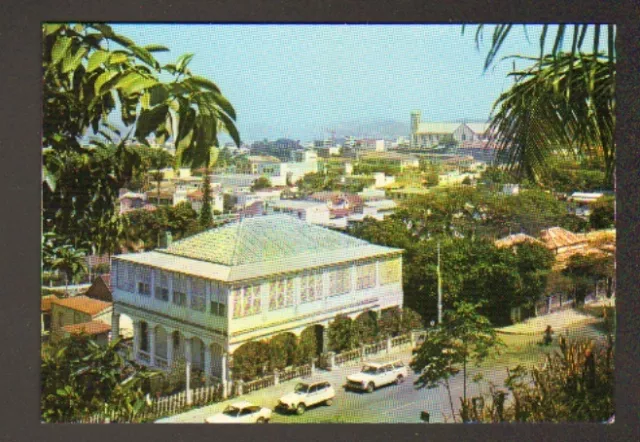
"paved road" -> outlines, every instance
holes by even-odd
[[[370,394],[342,390],[347,375],[358,372],[362,364],[356,361],[349,366],[341,367],[331,372],[318,370],[312,380],[328,380],[336,390],[336,397],[332,406],[320,405],[310,409],[302,416],[273,412],[271,423],[312,423],[335,422],[370,423],[420,423],[420,411],[428,411],[431,416],[431,422],[451,422],[451,409],[447,392],[443,386],[437,388],[417,390],[413,384],[417,377],[410,369],[408,379],[402,384],[383,387]],[[498,365],[488,362],[481,368],[468,366],[467,391],[468,398],[479,394],[482,387],[482,393],[488,393],[488,381],[492,382],[499,387],[503,387],[503,382],[507,375],[505,367],[515,365],[503,358]],[[273,409],[281,396],[291,391],[300,379],[294,379],[276,386],[257,391],[243,396],[241,400],[247,400],[258,405]],[[203,423],[205,418],[221,411],[235,400],[230,400],[159,420],[160,423]],[[461,373],[450,380],[454,409],[458,412],[463,391],[463,377]],[[601,333],[586,324],[576,325],[570,328],[572,336],[602,337]],[[407,365],[412,357],[410,351],[406,350],[395,354],[371,359],[371,361],[384,361],[400,359]],[[470,381],[477,374],[482,374],[483,380],[480,386]],[[533,336],[525,340],[533,346],[541,337]],[[530,362],[537,358],[532,353]]]
[[[402,384],[383,387],[370,394],[362,392],[345,391],[342,387],[347,375],[359,371],[361,364],[357,363],[347,367],[341,367],[331,372],[318,370],[313,380],[329,380],[336,390],[336,397],[332,406],[321,405],[311,408],[302,416],[274,411],[272,417],[271,423],[312,423],[331,422],[396,423],[420,423],[420,411],[425,410],[431,414],[431,422],[445,422],[443,411],[449,420],[451,413],[445,387],[417,390],[413,384],[417,377],[410,369],[408,379]],[[295,379],[276,386],[245,395],[241,399],[273,409],[279,397],[288,392],[292,391],[295,385],[301,379]],[[159,420],[158,423],[202,423],[206,417],[221,411],[233,400],[193,410],[182,414]],[[452,379],[452,394],[456,411],[459,407],[458,397],[462,395],[462,374]],[[392,356],[371,359],[371,361],[382,361],[400,359],[408,365],[411,354],[406,351]],[[478,393],[478,388],[469,381],[468,396]],[[506,374],[497,376],[493,371],[493,381],[501,385]],[[469,376],[469,380],[477,370],[472,369]],[[489,374],[489,369],[484,369],[485,373]]]

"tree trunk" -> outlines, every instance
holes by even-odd
[[[467,393],[466,395],[467,387],[467,368],[466,370],[467,363],[467,359],[465,355],[463,362],[463,400],[466,405],[467,397]]]
[[[452,418],[454,423],[456,422],[455,413],[452,397],[451,393],[450,386],[448,378],[446,378],[445,381],[445,386],[447,390],[448,394],[449,401],[452,414]]]

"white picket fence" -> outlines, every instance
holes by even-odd
[[[191,403],[188,403],[186,391],[169,396],[151,399],[151,404],[145,407],[137,419],[143,421],[155,420],[161,417],[173,415],[195,406],[201,406],[224,400],[223,387],[221,383],[216,384],[191,390],[192,394]],[[391,338],[338,354],[330,355],[330,369],[356,361],[362,361],[364,358],[374,356],[404,347],[419,346],[427,336],[427,331],[418,331]],[[273,386],[285,381],[297,378],[310,377],[313,373],[313,368],[311,364],[297,367],[289,368],[246,383],[241,381],[233,382],[228,392],[228,397],[235,397]],[[129,420],[113,414],[98,413],[87,417],[76,423],[93,423],[120,422]]]
[[[222,384],[216,384],[191,390],[192,400],[189,405],[187,398],[187,392],[185,391],[169,396],[150,399],[151,405],[145,406],[140,414],[136,417],[136,421],[148,421],[157,419],[164,416],[173,415],[192,407],[205,405],[223,400],[223,391]],[[110,413],[100,413],[89,416],[75,423],[96,423],[119,422],[129,422],[131,418],[117,415],[112,412]]]

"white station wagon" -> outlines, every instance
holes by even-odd
[[[272,412],[270,409],[258,406],[246,401],[242,401],[233,403],[226,407],[224,411],[204,419],[206,423],[268,423],[271,417]]]
[[[370,393],[379,387],[393,383],[398,384],[402,383],[407,377],[408,373],[407,368],[401,360],[388,363],[368,363],[362,367],[360,372],[347,377],[347,382],[344,388],[362,390]]]
[[[281,397],[278,403],[278,408],[290,411],[294,411],[299,415],[303,414],[308,407],[323,403],[327,405],[331,405],[335,396],[335,391],[329,382],[323,381],[312,383],[298,383],[295,387],[294,391]]]

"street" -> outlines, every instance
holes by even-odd
[[[370,394],[362,392],[346,391],[342,388],[347,375],[358,372],[362,363],[345,367],[341,367],[331,372],[318,370],[312,379],[329,381],[336,389],[336,396],[332,406],[320,405],[310,408],[304,415],[288,414],[274,410],[271,423],[311,423],[334,422],[373,423],[420,423],[420,411],[428,411],[431,415],[431,422],[445,422],[445,414],[450,422],[451,411],[445,387],[417,390],[413,384],[417,377],[410,369],[408,379],[402,384],[383,387]],[[291,391],[300,379],[294,379],[273,387],[257,391],[243,396],[241,400],[246,400],[258,405],[274,409],[278,399],[284,394]],[[221,411],[235,399],[211,405],[157,421],[159,423],[203,423],[205,418]],[[456,411],[460,405],[458,397],[462,396],[463,381],[461,372],[451,380],[452,394]],[[384,361],[400,359],[407,365],[411,356],[409,350],[389,357],[372,358],[371,361]],[[507,374],[502,370],[496,372],[492,369],[486,368],[481,370],[485,376],[491,375],[491,379],[500,385]],[[467,394],[471,396],[478,393],[478,387],[469,380],[481,369],[473,368],[469,370]]]
[[[402,384],[383,387],[370,394],[362,392],[344,391],[343,386],[347,375],[358,372],[363,363],[356,361],[349,365],[338,368],[331,372],[317,370],[313,380],[325,380],[331,383],[337,392],[332,406],[320,405],[309,409],[302,416],[273,411],[271,423],[419,423],[421,410],[429,412],[431,423],[451,422],[451,407],[446,389],[443,385],[433,389],[416,389],[413,384],[417,377],[410,369],[408,379]],[[541,333],[529,333],[530,329],[539,330],[542,324],[552,323],[555,329],[574,337],[602,339],[604,334],[596,328],[599,320],[570,311],[556,313],[529,321],[525,330],[521,324],[505,328],[504,331],[518,330],[525,333],[520,335],[501,335],[508,348],[496,359],[485,361],[479,368],[469,363],[467,381],[467,396],[472,397],[481,392],[487,394],[489,381],[501,388],[507,375],[506,369],[521,363],[527,365],[542,361],[545,353],[553,350],[557,346],[539,347]],[[202,423],[206,417],[220,412],[229,404],[241,399],[249,401],[257,405],[274,409],[279,398],[294,389],[296,383],[311,379],[294,379],[275,386],[253,392],[238,398],[192,410],[184,413],[158,420],[157,423]],[[463,376],[461,372],[450,380],[451,392],[454,409],[458,412],[463,391]],[[397,353],[373,358],[368,361],[387,361],[399,359],[408,364],[411,358],[410,350],[404,350]],[[478,384],[472,381],[477,374],[482,375],[482,381]]]

